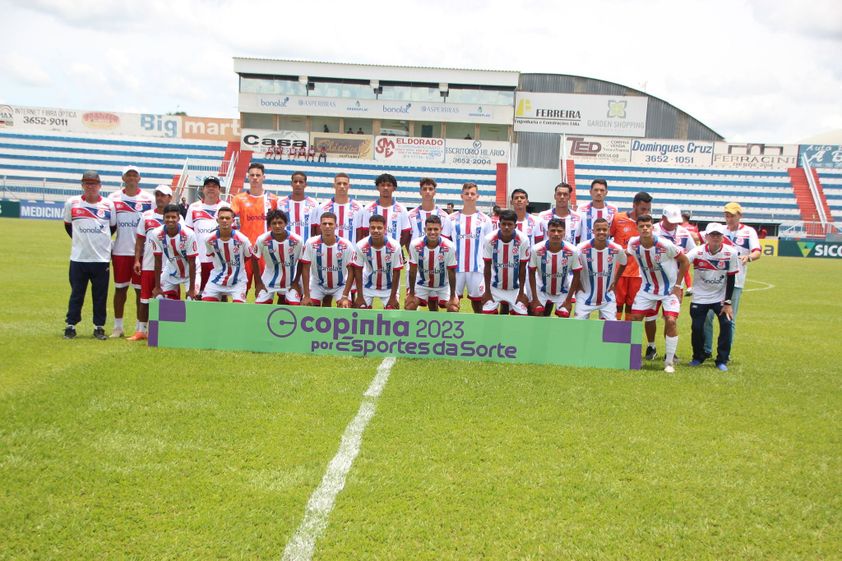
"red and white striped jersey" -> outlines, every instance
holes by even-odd
[[[157,209],[155,209],[144,212],[136,227],[136,237],[143,240],[142,271],[154,271],[154,241],[151,232],[157,228],[163,226],[163,215],[157,213]],[[178,223],[182,222],[181,217]]]
[[[583,222],[582,215],[576,211],[571,209],[565,217],[555,215],[553,207],[538,214],[539,219],[541,220],[544,231],[546,236],[548,222],[553,218],[557,218],[564,221],[565,225],[565,241],[575,245],[582,241],[582,234]]]
[[[196,258],[199,252],[195,234],[190,228],[178,224],[176,235],[170,236],[167,232],[166,226],[160,226],[149,233],[149,237],[152,241],[153,247],[153,255],[162,257],[162,271],[161,275],[162,281],[166,279],[169,284],[180,284],[189,280],[189,258]]]
[[[615,273],[615,266],[627,264],[627,256],[623,247],[613,242],[608,242],[605,248],[600,251],[593,246],[593,240],[587,240],[577,247],[581,267],[580,280],[580,288],[576,297],[578,302],[580,301],[590,306],[599,306],[606,302],[615,302],[613,292],[607,292]]]
[[[117,228],[116,237],[112,247],[112,255],[134,256],[135,240],[137,225],[143,213],[152,210],[155,206],[155,200],[153,195],[141,189],[135,196],[128,196],[122,188],[121,190],[108,194],[108,199],[113,202],[117,215]]]
[[[500,237],[500,231],[496,230],[485,238],[483,248],[483,260],[491,263],[491,287],[503,290],[514,290],[521,289],[519,278],[520,267],[528,268],[530,252],[529,238],[519,230],[514,230],[512,239],[504,243]]]
[[[210,274],[209,280],[218,286],[233,287],[241,284],[245,285],[247,281],[245,266],[246,261],[252,256],[251,244],[248,238],[241,231],[233,230],[231,236],[228,240],[221,239],[218,228],[207,239],[205,243],[206,253],[212,258],[213,268]]]
[[[259,258],[263,258],[265,264],[261,279],[267,289],[277,290],[290,288],[295,278],[304,245],[303,239],[292,233],[287,234],[286,239],[282,242],[277,241],[273,236],[271,230],[258,237],[252,249],[252,253]]]
[[[192,230],[196,238],[197,245],[203,249],[205,242],[210,234],[217,229],[218,225],[216,218],[217,210],[223,206],[227,206],[221,201],[212,205],[206,204],[201,201],[195,201],[189,205],[185,219],[184,224]],[[201,251],[198,258],[198,262],[202,263],[211,261],[204,251]]]
[[[593,236],[593,225],[594,221],[600,218],[604,218],[608,221],[609,227],[618,211],[617,207],[606,203],[603,208],[597,208],[593,207],[591,201],[580,206],[578,211],[582,217],[582,241],[590,240]]]
[[[456,247],[450,240],[440,237],[436,246],[431,249],[427,243],[427,236],[413,239],[409,246],[409,263],[417,265],[417,274],[416,281],[417,285],[429,288],[439,288],[449,286],[447,270],[456,268]]]
[[[651,295],[668,295],[676,284],[678,269],[678,265],[675,258],[682,253],[681,249],[663,236],[655,236],[653,246],[647,249],[642,246],[639,237],[633,237],[629,241],[627,253],[637,261],[643,283],[640,290]]]
[[[311,222],[313,211],[319,206],[316,200],[310,197],[306,197],[301,201],[293,201],[288,195],[278,201],[277,208],[287,213],[289,220],[287,231],[295,234],[299,237],[305,240],[311,236]]]
[[[665,229],[659,221],[653,227],[653,234],[657,236],[661,236],[667,239],[680,248],[681,248],[684,253],[688,253],[692,249],[696,247],[696,244],[689,230],[680,225],[676,225],[674,229],[671,231]]]
[[[392,205],[388,207],[383,207],[375,201],[364,208],[360,216],[360,226],[368,230],[370,216],[379,215],[384,217],[386,225],[386,236],[394,239],[400,242],[402,232],[412,230],[408,218],[408,212],[402,204],[396,202]]]
[[[408,217],[412,232],[411,236],[413,240],[418,237],[422,237],[426,234],[425,225],[426,219],[431,215],[436,215],[441,219],[442,225],[441,234],[449,239],[453,240],[452,233],[452,226],[449,215],[441,208],[437,206],[432,211],[426,211],[419,206],[408,212]]]
[[[491,218],[485,214],[478,211],[473,214],[465,214],[460,211],[455,211],[450,217],[452,228],[453,240],[456,245],[457,267],[457,272],[463,273],[468,272],[482,272],[483,268],[481,256],[483,241],[493,230]]]
[[[565,241],[559,251],[551,252],[549,239],[533,245],[531,250],[530,263],[530,268],[537,271],[537,286],[540,291],[550,296],[554,296],[567,293],[569,289],[568,277],[572,271],[581,269],[577,247]]]
[[[351,200],[347,203],[342,204],[336,203],[331,199],[320,204],[313,211],[310,220],[310,224],[318,228],[322,214],[330,212],[337,216],[337,221],[335,233],[337,237],[341,237],[347,239],[353,243],[356,243],[356,230],[359,226],[359,218],[363,208],[361,204],[355,200]]]
[[[329,290],[344,287],[349,277],[348,266],[356,264],[356,247],[348,239],[340,238],[332,245],[325,244],[321,235],[310,237],[305,243],[305,247],[299,262],[310,264],[310,283]]]
[[[372,244],[369,236],[362,239],[357,245],[358,253],[356,265],[363,267],[363,289],[380,290],[391,290],[393,283],[400,275],[396,272],[403,268],[403,258],[400,244],[395,240],[387,237],[383,246],[376,249]]]
[[[524,220],[516,222],[516,230],[525,234],[529,241],[530,247],[543,240],[545,236],[544,225],[540,218],[531,214],[526,214]]]

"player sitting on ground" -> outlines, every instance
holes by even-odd
[[[412,240],[409,247],[409,261],[410,265],[408,281],[409,293],[406,298],[405,309],[414,310],[421,306],[426,306],[431,311],[437,311],[440,306],[446,306],[449,312],[459,311],[459,303],[456,293],[456,251],[454,243],[441,236],[441,218],[435,215],[429,215],[425,222],[425,236]]]
[[[209,236],[205,243],[205,249],[207,253],[214,261],[209,280],[202,294],[202,301],[219,302],[223,297],[229,298],[236,303],[242,303],[246,301],[247,279],[245,264],[251,257],[251,244],[248,238],[240,232],[233,229],[234,217],[234,211],[229,207],[221,207],[217,212],[218,229]]]
[[[580,288],[576,295],[576,306],[575,315],[576,319],[588,319],[592,312],[598,311],[600,319],[609,321],[616,320],[616,302],[614,292],[617,280],[622,274],[626,266],[627,258],[623,248],[618,244],[608,241],[609,223],[605,218],[597,218],[592,225],[593,238],[580,244],[577,248],[582,269],[579,276]]]
[[[270,230],[259,236],[252,250],[252,267],[259,266],[258,259],[262,258],[265,265],[262,275],[254,277],[257,295],[255,300],[256,304],[271,304],[276,294],[278,304],[299,305],[301,301],[300,274],[299,263],[304,244],[303,240],[294,233],[287,233],[288,217],[284,211],[277,209],[267,212],[267,224]]]
[[[302,305],[322,306],[330,307],[333,298],[338,298],[337,303],[338,308],[351,308],[350,294],[355,280],[356,249],[349,240],[335,236],[337,216],[330,212],[322,213],[320,224],[321,234],[307,239],[300,261],[302,266],[301,281],[303,292]]]
[[[681,249],[668,240],[653,234],[654,225],[652,215],[642,215],[637,217],[637,225],[640,235],[629,241],[627,253],[637,261],[643,281],[643,285],[636,295],[632,308],[631,321],[640,321],[646,316],[657,315],[659,308],[663,306],[665,342],[665,372],[674,373],[674,357],[678,344],[677,318],[680,313],[682,290],[676,281],[684,276],[689,266],[689,261]]]
[[[368,227],[369,235],[357,244],[358,251],[356,268],[357,286],[362,286],[362,290],[358,291],[354,305],[358,308],[371,308],[375,297],[379,298],[384,309],[400,309],[397,295],[400,282],[400,272],[403,267],[402,249],[397,241],[385,236],[386,226],[383,216],[375,215],[370,218]]]
[[[155,282],[152,296],[156,298],[162,297],[166,299],[180,300],[181,285],[186,285],[186,299],[191,300],[197,299],[198,295],[196,288],[197,275],[196,271],[198,248],[196,237],[193,231],[180,223],[181,218],[179,206],[174,204],[169,204],[163,208],[163,226],[152,231],[150,236],[153,243],[154,267],[154,278]],[[166,263],[164,268],[164,259]]]
[[[484,239],[483,251],[485,292],[483,296],[483,313],[496,314],[502,302],[508,304],[513,315],[528,315],[528,300],[524,292],[526,275],[530,255],[529,240],[526,234],[516,230],[517,216],[513,210],[504,210],[500,212],[499,228]]]
[[[547,239],[534,245],[531,250],[529,278],[533,296],[531,304],[533,315],[549,316],[555,306],[555,314],[560,317],[569,317],[572,309],[572,296],[578,286],[581,267],[576,247],[565,240],[565,221],[559,218],[552,218],[546,223]],[[573,282],[568,287],[568,274],[573,271]]]

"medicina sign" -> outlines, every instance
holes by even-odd
[[[420,312],[279,306],[152,300],[150,308],[149,346],[156,347],[303,353],[354,356],[393,356],[401,358],[445,359],[510,363],[531,363],[625,369],[640,369],[642,323],[589,321],[553,318],[516,317]]]

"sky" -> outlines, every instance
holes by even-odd
[[[0,104],[127,112],[160,113],[183,111],[196,116],[237,117],[237,82],[232,57],[249,57],[392,65],[487,69],[585,76],[623,84],[662,99],[684,111],[733,142],[795,143],[842,127],[842,3],[838,0],[766,0],[649,1],[627,0],[552,1],[444,0],[354,2],[327,0],[270,1],[192,0],[149,0],[130,2],[110,0],[0,0],[4,26],[0,39]]]

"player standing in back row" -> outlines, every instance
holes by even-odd
[[[248,239],[251,245],[255,243],[258,237],[266,231],[266,216],[269,210],[277,208],[278,202],[276,195],[264,191],[265,167],[260,163],[254,162],[249,167],[247,174],[250,187],[248,193],[243,192],[235,195],[231,201],[231,208],[239,220],[239,226],[238,231]],[[254,275],[261,275],[263,263],[260,262],[261,270],[256,271],[252,270],[252,262],[249,258],[244,263],[244,273],[246,280],[246,294],[251,286]],[[215,262],[215,266],[219,264]]]
[[[368,235],[368,227],[370,218],[375,215],[383,216],[386,224],[386,236],[396,240],[404,247],[408,247],[411,237],[411,227],[409,222],[407,209],[395,200],[393,196],[398,187],[397,180],[390,174],[385,173],[378,176],[375,181],[375,185],[379,193],[379,198],[363,209],[360,215],[357,239],[361,239]]]
[[[475,183],[469,182],[462,186],[461,198],[463,203],[462,209],[451,214],[449,218],[452,224],[453,240],[456,246],[457,267],[456,278],[457,282],[456,289],[457,296],[461,299],[466,288],[474,313],[482,313],[482,299],[485,292],[483,273],[482,249],[484,240],[494,229],[491,220],[488,216],[477,209],[478,187]]]
[[[213,267],[213,262],[204,249],[206,240],[218,227],[216,216],[217,210],[226,204],[220,200],[221,184],[219,178],[215,176],[209,176],[204,179],[201,199],[194,202],[188,207],[184,225],[193,230],[199,250],[198,262],[199,292],[203,291]]]
[[[437,216],[441,219],[442,225],[441,235],[451,240],[453,239],[451,230],[452,226],[447,212],[435,203],[437,184],[434,179],[426,177],[421,179],[419,183],[419,192],[421,199],[421,204],[410,211],[408,215],[409,220],[412,230],[411,237],[414,239],[425,236],[426,231],[425,227],[428,216]]]
[[[306,195],[307,177],[305,173],[298,171],[291,175],[291,194],[279,200],[277,204],[277,208],[284,211],[289,218],[288,231],[305,240],[318,233],[318,226],[311,222],[314,212],[319,206],[316,200]]]
[[[356,235],[359,224],[360,215],[363,209],[361,204],[349,196],[350,178],[345,172],[335,174],[334,183],[334,197],[317,206],[312,213],[310,220],[311,227],[310,236],[317,235],[322,213],[331,212],[337,216],[336,235],[355,243],[357,240]]]
[[[618,211],[617,207],[606,203],[605,201],[608,191],[607,183],[605,179],[594,179],[591,184],[590,189],[591,201],[580,206],[578,210],[583,219],[582,234],[582,240],[590,240],[593,236],[593,225],[596,220],[603,217],[609,224],[609,230],[614,217]]]

